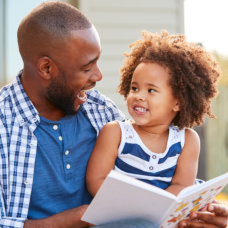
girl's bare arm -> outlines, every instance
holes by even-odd
[[[198,166],[198,162],[200,150],[200,142],[198,134],[193,130],[191,129],[186,129],[185,136],[185,144],[183,149],[180,155],[177,163],[177,167],[174,175],[171,184],[166,190],[176,195],[184,188],[188,186],[193,185],[197,174]]]
[[[87,187],[91,195],[94,196],[100,187],[108,173],[114,168],[115,161],[117,157],[118,153],[118,148],[120,143],[121,137],[121,130],[119,124],[116,122],[111,122],[107,124],[106,124],[100,132],[99,137],[98,135],[97,141],[90,157],[87,168],[86,179]]]

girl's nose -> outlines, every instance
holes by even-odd
[[[143,101],[145,100],[146,96],[144,92],[138,92],[136,96],[137,99]]]

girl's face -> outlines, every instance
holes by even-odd
[[[129,113],[135,121],[135,124],[138,125],[150,127],[154,126],[165,125],[169,126],[171,122],[174,118],[179,110],[179,104],[178,100],[173,95],[172,89],[169,83],[170,76],[168,68],[166,68],[156,63],[140,63],[136,68],[133,75],[130,87],[130,91],[127,98],[127,104]]]

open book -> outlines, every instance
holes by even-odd
[[[175,227],[177,223],[185,217],[192,211],[200,210],[213,200],[218,193],[225,187],[228,182],[228,172],[222,175],[201,184],[190,186],[184,189],[176,196],[166,191],[128,176],[122,174],[112,170],[107,177],[84,214],[82,220],[96,225],[118,220],[130,218],[143,218],[151,221],[163,227]]]

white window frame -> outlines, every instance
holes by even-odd
[[[0,0],[0,51],[0,84],[1,86],[5,84],[6,82],[6,38],[5,40],[6,34],[6,14],[5,16],[6,8],[6,0]]]

